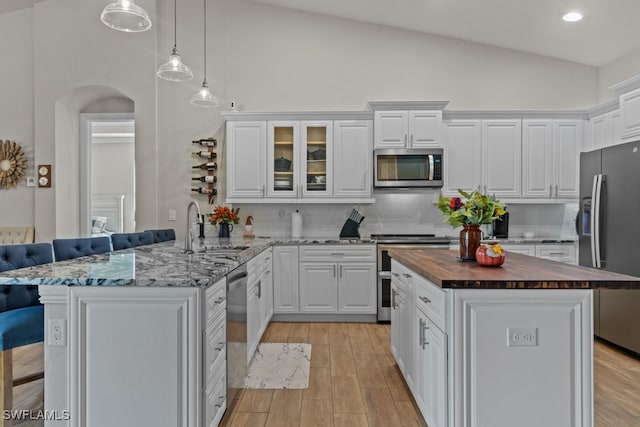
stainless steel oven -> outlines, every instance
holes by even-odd
[[[389,249],[407,249],[411,250],[428,249],[439,249],[448,248],[449,244],[449,239],[432,235],[372,235],[371,238],[377,241],[377,299],[378,303],[377,314],[377,321],[382,322],[391,321],[391,259],[388,253]]]

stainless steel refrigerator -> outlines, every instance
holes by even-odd
[[[579,261],[580,265],[636,276],[640,276],[640,140],[581,154],[580,161],[580,209],[577,223],[579,239]],[[640,290],[601,289],[594,292],[594,327],[596,335],[635,352],[640,354]]]

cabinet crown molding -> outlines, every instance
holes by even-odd
[[[443,110],[450,101],[369,101],[366,108],[370,111],[381,110]]]
[[[633,90],[640,88],[640,74],[615,84],[608,88],[612,90],[616,93],[617,97]]]
[[[587,115],[589,119],[608,113],[615,110],[619,109],[619,99],[617,98],[598,105],[588,110],[587,111]]]
[[[273,120],[373,120],[373,111],[295,111],[293,112],[222,112],[221,115],[227,121],[242,121]]]
[[[445,110],[443,113],[443,120],[460,119],[534,119],[538,118],[543,119],[587,119],[587,110]]]

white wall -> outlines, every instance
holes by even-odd
[[[627,55],[600,68],[599,79],[599,104],[615,98],[615,93],[609,89],[610,86],[623,81],[640,74],[640,49]]]
[[[35,154],[33,131],[33,28],[32,9],[24,9],[14,12],[0,15],[0,51],[6,60],[0,68],[0,140],[11,140],[21,145],[27,161],[26,176],[34,176],[35,172],[34,160]],[[0,226],[34,226],[34,188],[27,188],[24,178],[17,186],[8,190],[0,189]]]
[[[11,79],[0,79],[5,106],[0,106],[0,124],[11,121],[15,105],[22,106],[26,116],[33,110],[34,123],[25,121],[16,139],[36,140],[35,162],[53,164],[54,177],[52,189],[20,190],[20,198],[32,203],[12,204],[12,213],[0,220],[5,225],[34,216],[37,241],[78,235],[77,113],[100,97],[99,90],[87,93],[83,88],[108,88],[134,101],[136,126],[137,229],[173,227],[182,236],[187,203],[191,198],[191,140],[212,135],[222,141],[223,123],[218,109],[209,110],[192,107],[187,101],[202,83],[202,2],[178,2],[178,45],[184,61],[193,69],[196,78],[183,84],[155,79],[155,68],[167,59],[173,44],[173,0],[138,0],[154,20],[152,30],[138,35],[113,31],[100,23],[98,17],[105,0],[46,0],[27,10],[0,16],[0,43],[21,57],[20,71]],[[207,78],[223,109],[234,99],[245,110],[362,110],[368,100],[450,100],[450,108],[587,108],[598,102],[598,69],[568,62],[439,37],[284,9],[240,0],[208,1],[208,39]],[[167,221],[167,210],[176,209],[178,222]],[[0,192],[0,203],[9,202],[7,192]],[[34,90],[38,97],[35,104],[24,101],[33,99]],[[207,199],[195,196],[202,206]]]

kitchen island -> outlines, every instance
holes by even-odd
[[[593,288],[640,288],[640,278],[574,266],[508,252],[503,266],[495,268],[458,260],[456,251],[442,250],[414,251],[392,250],[392,351],[422,413],[430,427],[467,427],[556,426],[589,427],[593,425]]]

